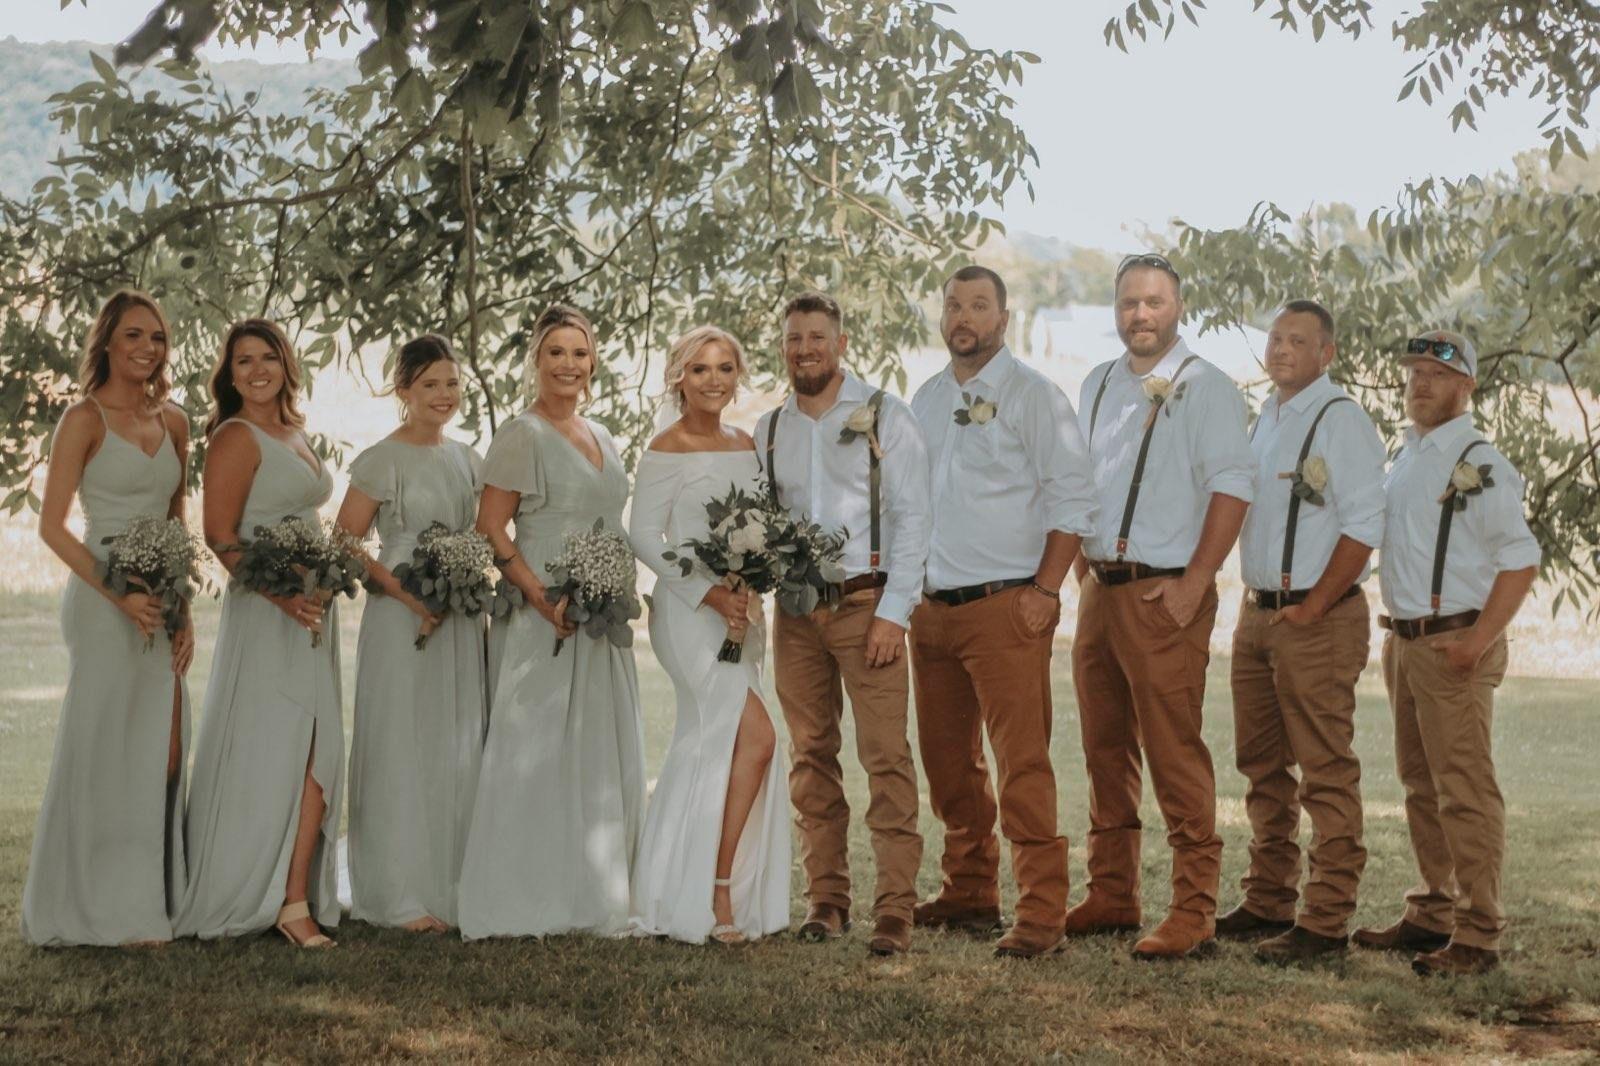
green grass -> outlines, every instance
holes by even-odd
[[[1521,1057],[1590,1062],[1600,1056],[1600,775],[1600,715],[1595,684],[1511,679],[1500,691],[1496,752],[1509,807],[1504,895],[1511,924],[1501,973],[1459,982],[1422,982],[1398,959],[1358,955],[1337,966],[1306,972],[1265,969],[1232,944],[1210,961],[1162,965],[1135,963],[1123,939],[1092,939],[1053,959],[1026,963],[994,961],[986,944],[956,936],[918,934],[910,957],[871,961],[860,929],[840,942],[812,947],[782,936],[737,950],[637,941],[458,942],[344,924],[332,953],[295,953],[274,937],[205,944],[187,941],[159,951],[35,950],[15,932],[29,843],[48,768],[65,663],[52,596],[0,599],[0,1061],[566,1060],[873,1061],[1004,1059],[1027,1061],[1451,1061]],[[1365,769],[1369,859],[1358,921],[1388,921],[1413,877],[1381,681],[1369,670],[1360,689],[1358,747]],[[1232,754],[1225,662],[1212,664],[1207,732],[1218,766],[1224,854],[1223,908],[1235,903],[1248,834]],[[1076,889],[1081,892],[1087,790],[1064,646],[1057,653],[1055,761]],[[650,767],[659,767],[671,730],[671,687],[643,648],[640,657]],[[1157,810],[1146,800],[1145,913],[1165,910],[1168,862]],[[937,884],[938,828],[924,807],[924,893]],[[851,839],[856,885],[870,886],[871,852],[858,816]],[[206,606],[192,695],[201,700],[216,609]],[[355,610],[345,611],[346,705],[351,699]],[[864,777],[846,756],[853,808],[864,809]]]

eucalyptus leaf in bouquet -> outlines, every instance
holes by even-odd
[[[431,614],[442,615],[453,613],[467,617],[484,615],[503,616],[524,603],[521,591],[502,577],[497,580],[492,547],[485,536],[473,529],[454,531],[442,522],[434,522],[420,534],[411,559],[396,566],[392,573],[405,591],[418,599]],[[418,634],[413,646],[420,650],[425,647],[429,634]]]
[[[821,605],[837,603],[838,583],[845,579],[840,562],[846,533],[829,534],[812,522],[796,519],[766,496],[734,485],[725,497],[707,500],[708,536],[684,541],[679,552],[664,552],[665,559],[677,563],[687,577],[697,564],[735,590],[746,587],[759,594],[775,593],[780,608],[792,615],[806,614]],[[721,662],[740,662],[747,626],[731,627],[717,658]]]
[[[132,591],[144,592],[160,602],[164,629],[170,640],[182,629],[189,604],[206,583],[201,567],[201,539],[179,519],[137,515],[119,533],[101,539],[108,548],[107,559],[96,567],[97,574],[114,596],[121,597]],[[153,647],[155,637],[152,633],[145,641],[146,652]]]
[[[567,598],[564,618],[593,639],[605,638],[617,647],[631,647],[633,643],[632,621],[641,617],[642,609],[636,590],[637,564],[626,537],[604,528],[604,519],[597,519],[591,530],[570,532],[565,535],[562,553],[544,567],[550,576],[545,595],[547,602],[555,604]],[[559,654],[565,640],[558,636],[553,654]]]
[[[295,516],[287,516],[275,524],[254,527],[252,538],[218,548],[218,553],[234,551],[240,553],[233,574],[233,582],[240,587],[264,595],[282,597],[301,595],[327,603],[340,593],[353,598],[365,577],[366,556],[359,539],[331,522],[321,524]],[[322,631],[312,630],[312,647],[321,645]]]

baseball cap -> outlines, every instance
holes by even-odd
[[[1407,366],[1421,360],[1435,361],[1471,378],[1476,377],[1476,352],[1471,342],[1462,334],[1445,330],[1433,330],[1415,336],[1408,340],[1399,360],[1401,364]]]

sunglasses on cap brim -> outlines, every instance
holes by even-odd
[[[1407,341],[1406,354],[1416,356],[1430,355],[1441,362],[1457,365],[1464,365],[1463,353],[1455,343],[1445,340],[1422,338],[1414,338]]]

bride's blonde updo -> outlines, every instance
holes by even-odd
[[[740,341],[728,331],[713,325],[701,325],[691,330],[675,342],[670,350],[664,377],[666,394],[677,409],[682,410],[684,399],[681,387],[688,366],[709,343],[720,342],[727,346],[734,358],[737,373],[735,395],[737,397],[737,386],[746,380],[748,369],[745,353]]]

